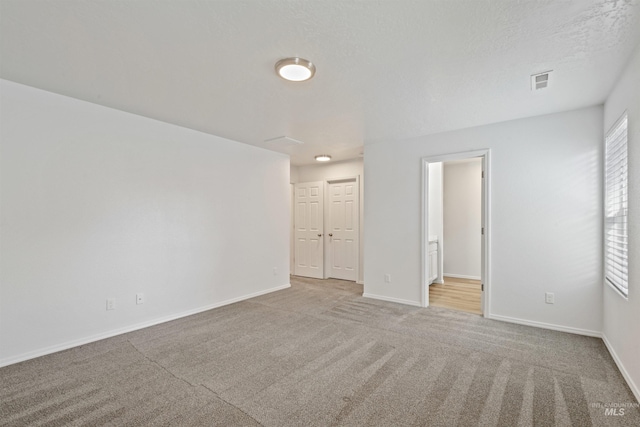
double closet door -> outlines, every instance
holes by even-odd
[[[294,193],[294,275],[316,278],[324,278],[328,277],[354,281],[357,279],[357,269],[359,258],[359,194],[358,181],[354,179],[324,181],[295,184]],[[327,191],[325,204],[325,188]]]

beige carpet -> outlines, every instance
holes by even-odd
[[[626,408],[623,415],[606,415],[604,405],[636,403],[601,340],[488,320],[476,315],[436,308],[423,309],[361,298],[362,286],[335,280],[319,281],[293,277],[292,288],[214,310],[0,369],[0,426],[146,425],[197,426],[338,426],[474,426],[640,426],[640,413],[637,408]]]

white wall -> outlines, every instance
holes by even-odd
[[[299,182],[298,175],[299,177],[299,167],[297,166],[291,165],[290,168],[290,181],[291,183],[295,183]]]
[[[444,182],[444,275],[449,276],[480,280],[481,276],[481,227],[482,163],[481,159],[477,159],[445,162],[443,170]]]
[[[438,274],[435,283],[443,283],[443,261],[444,233],[443,186],[443,165],[440,161],[428,164],[428,226],[428,241],[437,238],[438,242]]]
[[[298,166],[291,166],[291,173],[292,182],[297,183],[324,181],[349,177],[359,176],[360,180],[360,205],[359,266],[359,273],[357,282],[362,284],[364,275],[364,270],[363,265],[364,255],[364,221],[363,217],[364,213],[364,190],[363,158],[355,159],[337,162],[331,162],[319,164]]]
[[[628,230],[629,234],[629,288],[628,301],[621,297],[617,292],[607,285],[604,286],[604,309],[603,332],[604,338],[635,394],[636,398],[640,401],[640,262],[640,191],[640,77],[640,45],[638,45],[626,68],[605,104],[604,115],[604,132],[608,130],[626,109],[628,117],[628,144],[629,204]]]
[[[600,166],[602,158],[603,107],[593,107],[579,110],[506,122],[401,141],[390,141],[366,146],[365,166],[365,294],[418,305],[421,299],[421,166],[421,158],[490,148],[490,205],[492,216],[488,229],[490,236],[491,281],[487,290],[490,306],[485,315],[596,335],[601,332],[602,322],[602,214],[601,201],[602,189]],[[544,304],[544,291],[555,292],[555,305]],[[392,274],[391,284],[384,284],[384,273]]]
[[[6,364],[91,340],[288,285],[289,207],[289,160],[287,156],[6,81],[1,81],[1,165],[0,364]],[[116,298],[116,310],[106,312],[106,298]],[[136,306],[135,293],[144,292],[146,303]]]
[[[356,159],[334,162],[319,163],[310,165],[294,166],[291,167],[292,170],[297,169],[297,183],[318,181],[345,177],[349,177],[363,174],[364,163],[362,158],[358,158]]]
[[[294,189],[293,185],[298,181],[298,167],[290,164],[290,182],[291,186],[290,197],[290,228],[289,263],[290,267],[289,274],[294,275],[294,263],[295,243],[293,222],[294,214],[294,207],[293,203],[294,197]]]

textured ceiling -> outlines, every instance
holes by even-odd
[[[0,74],[2,78],[265,148],[264,140],[286,135],[305,144],[275,149],[290,154],[294,165],[312,163],[314,154],[329,153],[337,160],[356,157],[364,144],[393,140],[599,104],[603,102],[640,38],[640,0],[528,0],[372,1],[197,0],[75,1],[0,0]],[[277,77],[272,67],[278,59],[298,55],[316,63],[316,76],[309,82],[291,83]],[[529,74],[554,69],[549,89],[531,93]]]

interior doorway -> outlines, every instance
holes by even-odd
[[[431,168],[437,168],[435,172],[441,174],[442,190],[442,208],[435,209],[432,203],[429,207],[429,215],[441,214],[443,225],[439,242],[441,247],[439,252],[442,259],[442,276],[440,280],[430,280],[429,285],[429,305],[477,314],[482,314],[481,305],[481,190],[482,159],[478,157],[429,164],[429,176],[435,176]],[[430,192],[435,184],[430,182]],[[434,277],[433,269],[430,277]],[[432,200],[437,203],[441,201]],[[430,235],[435,233],[430,231]]]
[[[447,154],[423,159],[423,236],[422,255],[423,265],[422,302],[424,307],[430,305],[430,285],[434,305],[486,315],[489,313],[489,239],[490,233],[489,220],[489,149],[471,152]]]
[[[357,281],[359,276],[360,252],[360,181],[358,176],[352,177],[313,182],[298,183],[293,186],[293,266],[293,275],[315,278],[333,278],[352,281]]]

